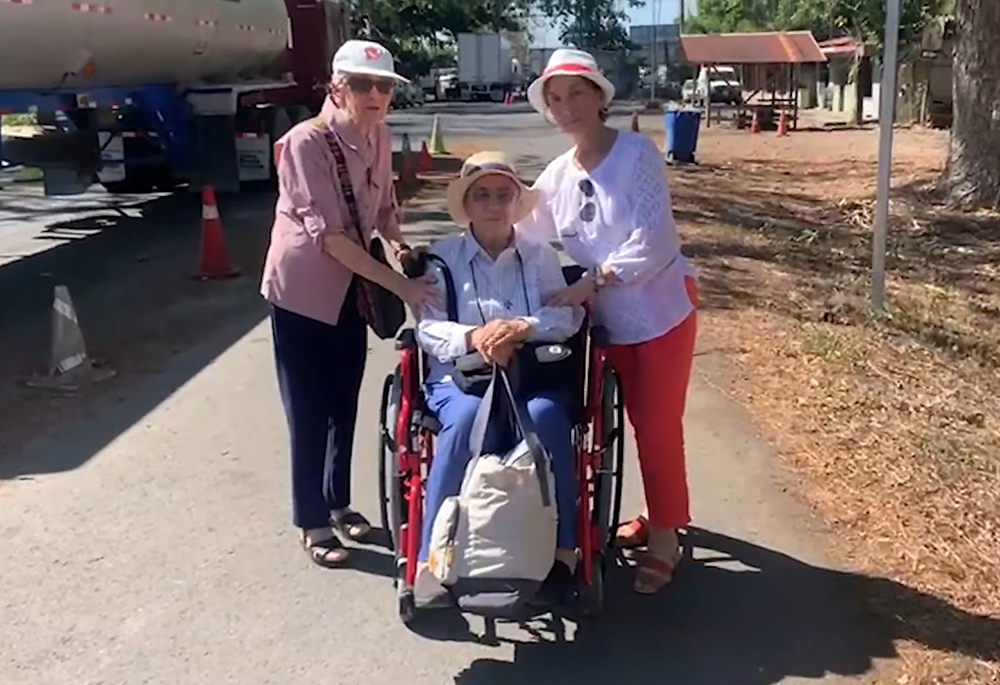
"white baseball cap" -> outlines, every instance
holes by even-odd
[[[560,48],[553,52],[542,75],[533,82],[528,89],[528,100],[535,109],[546,117],[550,118],[544,95],[544,86],[547,80],[555,76],[566,75],[583,77],[595,83],[602,91],[604,95],[604,107],[608,106],[615,94],[615,89],[612,83],[602,74],[593,56],[585,51],[567,48]]]
[[[395,70],[393,55],[384,47],[375,42],[360,40],[347,40],[335,53],[332,64],[332,71],[335,78],[343,74],[353,74],[392,79],[400,83],[410,83],[408,79],[397,74]]]

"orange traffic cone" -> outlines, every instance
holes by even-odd
[[[788,129],[787,114],[783,110],[780,114],[779,119],[777,134],[779,136],[788,136]]]
[[[753,110],[750,133],[757,134],[761,132],[761,128],[759,120],[758,109]]]
[[[402,137],[401,148],[401,165],[399,177],[400,182],[408,185],[416,183],[416,175],[417,171],[416,166],[417,162],[413,159],[413,155],[410,141],[408,133],[404,133]]]
[[[202,219],[200,265],[196,277],[204,280],[233,277],[239,274],[238,270],[233,268],[229,260],[214,189],[211,185],[205,185],[202,192]]]
[[[426,140],[423,140],[421,146],[419,164],[420,173],[427,173],[430,169],[432,160],[428,149]]]

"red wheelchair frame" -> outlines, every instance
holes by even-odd
[[[624,413],[620,381],[607,361],[600,329],[589,329],[587,321],[568,343],[578,361],[574,392],[573,442],[576,460],[578,541],[579,553],[577,603],[582,614],[593,617],[602,611],[604,600],[604,577],[608,560],[613,558],[613,533],[618,527],[621,501],[624,448]],[[441,427],[424,402],[422,388],[427,359],[418,346],[414,329],[404,329],[395,342],[401,358],[394,372],[386,377],[381,398],[379,434],[379,490],[381,522],[397,561],[397,604],[400,617],[408,624],[417,613],[413,591],[422,532],[425,481],[433,458],[434,436]],[[583,271],[578,267],[565,267],[567,281],[574,282]],[[395,416],[388,415],[395,402]]]

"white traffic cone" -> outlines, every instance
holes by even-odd
[[[97,368],[87,354],[83,337],[78,318],[67,287],[59,284],[54,291],[52,353],[49,372],[47,376],[30,380],[25,384],[34,388],[73,392],[83,386],[107,380],[117,375],[112,369]]]

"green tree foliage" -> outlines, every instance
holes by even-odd
[[[536,7],[560,28],[559,39],[565,43],[584,49],[621,51],[632,47],[628,37],[626,26],[628,15],[612,0],[539,0]],[[641,0],[629,0],[629,7],[638,7],[644,4]]]
[[[685,19],[685,30],[694,33],[720,33],[771,30],[811,30],[819,40],[838,35],[850,35],[871,44],[880,46],[884,36],[885,0],[700,0],[697,15]],[[944,4],[942,0],[901,0],[901,40],[904,46],[913,44],[930,18],[940,13]]]
[[[431,66],[442,66],[454,60],[454,44],[459,33],[482,31],[522,31],[526,24],[532,0],[494,0],[488,3],[477,0],[360,0],[352,6],[352,23],[353,35],[366,36],[383,44],[396,55],[402,66],[403,73],[415,74],[426,73]]]

